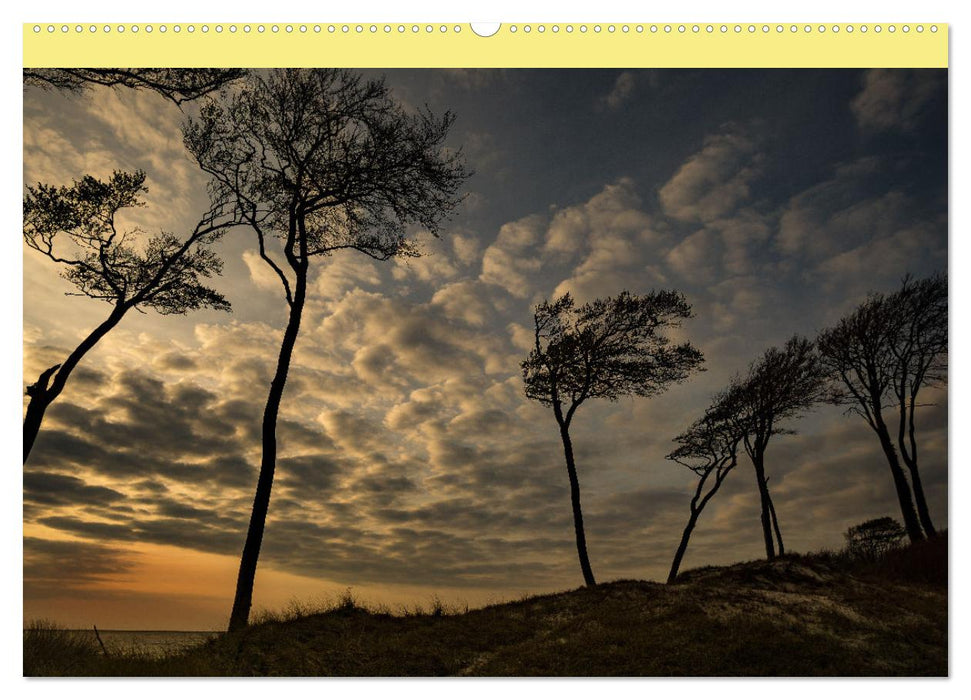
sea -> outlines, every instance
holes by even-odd
[[[108,653],[138,653],[157,658],[177,653],[189,647],[198,645],[220,636],[223,632],[207,631],[149,631],[103,630],[97,630]],[[78,634],[89,636],[96,643],[94,629],[76,630]]]

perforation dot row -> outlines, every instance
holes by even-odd
[[[203,33],[215,32],[244,33],[278,33],[282,31],[286,33],[356,33],[391,33],[395,31],[402,33],[462,32],[461,25],[382,25],[225,25],[171,25],[115,25],[92,25],[86,27],[82,25],[48,25],[44,27],[34,24],[33,33],[40,33],[44,31],[50,33],[68,33],[72,31],[79,33],[115,32],[120,33],[156,32],[193,33],[199,31]]]
[[[237,33],[280,33],[322,33],[364,34],[389,33],[462,33],[461,25],[387,25],[240,25],[171,25],[87,25],[52,25],[33,25],[33,32],[62,33],[99,33],[139,33],[194,32]],[[513,24],[508,27],[509,33],[557,33],[561,32],[586,34],[591,31],[595,34],[608,33],[688,33],[756,34],[785,33],[848,33],[886,32],[893,33],[898,31],[898,25],[845,25],[781,25],[696,25],[625,25],[519,25]],[[899,25],[899,31],[924,33],[925,25]],[[927,25],[931,33],[938,32],[938,25]]]
[[[607,32],[636,33],[651,32],[676,33],[729,33],[770,34],[773,30],[777,33],[824,33],[828,31],[827,25],[784,25],[780,24],[773,26],[767,24],[759,25],[696,25],[669,25],[601,25],[564,25],[562,30],[568,33],[576,32],[585,33],[591,30],[595,33]],[[850,33],[857,31],[865,33],[871,30],[880,34],[885,28],[881,25],[847,25],[843,28],[839,25],[832,25],[828,30],[837,33],[843,31]],[[509,29],[511,33],[521,32],[530,33],[535,30],[531,25],[510,25]],[[900,25],[900,32],[909,33],[912,29],[919,33],[925,32],[925,25]],[[886,25],[886,32],[895,33],[898,29],[896,25]],[[548,30],[545,25],[536,25],[535,31],[543,33]],[[548,28],[555,34],[561,31],[561,26],[554,25]],[[929,32],[935,33],[939,30],[936,25],[928,25]]]

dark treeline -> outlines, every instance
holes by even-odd
[[[695,472],[700,478],[689,506],[689,518],[672,564],[668,582],[675,580],[689,540],[703,510],[736,464],[739,444],[743,445],[755,469],[760,498],[762,531],[768,559],[785,552],[778,518],[768,490],[765,452],[770,436],[792,431],[779,425],[822,403],[845,407],[846,411],[861,416],[877,437],[889,466],[907,534],[912,542],[935,535],[918,467],[918,443],[915,417],[921,388],[946,384],[947,368],[948,306],[946,274],[941,273],[922,280],[905,277],[899,290],[891,294],[871,293],[862,304],[831,327],[823,330],[815,341],[793,336],[782,348],[771,348],[750,366],[747,376],[734,378],[727,389],[717,395],[703,417],[675,439],[679,446],[667,457]],[[895,435],[887,418],[887,414],[896,417]]]

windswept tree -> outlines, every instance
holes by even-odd
[[[186,102],[205,96],[246,75],[246,69],[231,68],[25,68],[23,72],[23,85],[80,93],[96,85],[111,87],[122,87],[154,91],[179,106]]]
[[[889,305],[896,317],[899,329],[891,350],[894,362],[893,390],[898,410],[897,444],[910,476],[918,518],[926,536],[933,536],[937,534],[929,512],[918,467],[918,449],[915,420],[919,392],[925,386],[939,386],[946,383],[948,362],[948,288],[946,274],[937,274],[925,279],[915,280],[909,276],[905,277],[901,289],[889,297]]]
[[[288,69],[248,75],[234,95],[206,102],[197,119],[189,119],[184,129],[185,144],[203,170],[212,176],[215,196],[236,200],[256,236],[260,256],[280,281],[288,316],[263,415],[261,465],[249,526],[243,550],[229,626],[230,632],[247,626],[255,577],[276,466],[278,414],[306,300],[312,259],[348,249],[378,260],[418,254],[409,234],[415,224],[436,235],[443,221],[460,201],[459,188],[467,176],[460,153],[447,151],[443,145],[455,117],[449,112],[438,118],[427,111],[409,115],[391,96],[383,80],[364,80],[354,72],[332,69]]]
[[[945,382],[947,367],[947,280],[942,274],[917,282],[906,277],[900,290],[890,295],[873,293],[855,310],[821,333],[817,342],[825,368],[832,382],[829,401],[861,416],[877,436],[889,465],[907,535],[913,542],[935,533],[928,510],[918,469],[915,418],[918,392],[925,386]],[[884,408],[897,410],[896,446],[884,413]],[[911,475],[911,483],[900,463],[898,448]],[[920,509],[915,509],[916,498]]]
[[[61,363],[48,368],[25,390],[29,398],[23,425],[23,458],[26,463],[48,407],[61,394],[72,372],[84,356],[133,309],[148,308],[166,316],[206,308],[229,311],[230,305],[220,293],[201,282],[221,272],[221,262],[208,246],[236,223],[234,207],[217,204],[204,214],[189,235],[181,238],[166,231],[149,238],[137,229],[120,230],[116,219],[122,210],[143,205],[142,196],[147,191],[144,172],[115,172],[106,181],[87,176],[69,186],[58,187],[44,184],[28,187],[23,206],[23,232],[26,245],[63,267],[61,275],[77,288],[76,294],[108,303],[111,309],[106,319],[90,332]]]
[[[768,487],[765,457],[768,445],[773,435],[792,432],[782,426],[783,422],[798,416],[822,400],[825,386],[825,375],[812,341],[795,335],[781,348],[771,347],[749,366],[747,376],[734,378],[726,392],[725,402],[732,407],[732,419],[742,436],[742,444],[753,465],[760,496],[762,525],[767,558],[771,559],[784,553],[784,545],[778,520]]]
[[[726,393],[717,396],[705,414],[674,440],[679,446],[665,457],[689,469],[698,476],[698,482],[689,505],[689,517],[673,560],[667,582],[674,583],[676,579],[691,536],[704,509],[718,491],[730,472],[734,469],[738,461],[738,450],[743,434],[732,419],[734,410],[728,403],[730,398]]]
[[[682,320],[691,317],[691,307],[680,292],[661,290],[638,296],[625,291],[615,297],[600,299],[578,306],[570,294],[539,304],[534,313],[535,347],[521,364],[527,398],[552,407],[562,441],[570,484],[576,541],[582,574],[586,585],[596,585],[587,550],[580,500],[580,488],[569,430],[577,409],[587,400],[603,398],[614,401],[623,396],[653,396],[665,390],[670,384],[683,381],[703,363],[703,354],[689,343],[672,344],[664,331],[681,326]]]

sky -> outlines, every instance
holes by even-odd
[[[675,436],[704,411],[711,397],[763,350],[797,333],[812,336],[875,291],[892,291],[906,272],[921,276],[947,268],[947,80],[945,71],[871,70],[432,70],[382,73],[405,108],[456,112],[448,146],[461,147],[474,173],[463,205],[437,239],[422,235],[424,257],[379,263],[349,252],[318,259],[281,413],[278,469],[255,587],[254,606],[279,610],[291,600],[325,599],[349,588],[361,599],[390,606],[428,604],[432,597],[476,605],[580,586],[567,477],[553,413],[525,399],[518,365],[532,347],[532,306],[569,290],[579,300],[670,287],[684,292],[696,315],[677,332],[705,352],[705,371],[655,397],[583,404],[573,426],[589,554],[597,579],[664,579],[684,524],[696,477],[665,458]],[[24,474],[24,618],[53,618],[67,626],[140,629],[219,629],[228,617],[259,461],[259,420],[286,317],[282,290],[256,255],[254,235],[240,227],[215,246],[225,265],[216,285],[233,305],[233,313],[131,314],[84,361],[48,414]],[[154,94],[97,88],[77,97],[31,89],[24,91],[24,181],[55,184],[137,167],[148,173],[147,205],[124,216],[125,226],[184,234],[206,208],[205,179],[183,152],[179,110]],[[868,426],[834,407],[821,407],[789,425],[797,434],[773,438],[765,462],[786,547],[799,552],[840,547],[845,528],[872,517],[899,516],[888,467]],[[24,379],[28,383],[61,358],[108,313],[105,304],[74,296],[55,265],[24,247]],[[744,457],[699,522],[682,568],[757,558],[763,554],[755,476]],[[919,414],[923,479],[935,524],[947,526],[947,393],[939,388]]]

